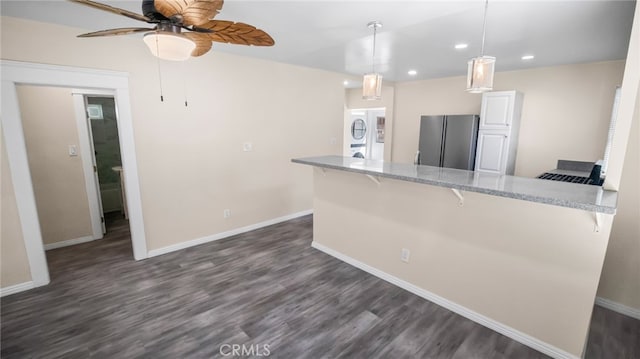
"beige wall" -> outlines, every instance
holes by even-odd
[[[89,207],[80,151],[78,133],[71,90],[63,88],[20,85],[17,90],[26,145],[41,231],[44,244],[48,244],[92,236],[92,230]],[[75,145],[79,156],[72,157],[68,154],[68,145]]]
[[[640,191],[639,187],[640,181],[640,93],[636,101],[633,121],[622,174],[619,195],[618,210],[615,217],[601,279],[598,295],[602,297],[635,309],[640,312]]]
[[[139,36],[125,36],[79,40],[76,35],[87,31],[66,27],[4,17],[1,24],[2,59],[16,60],[122,71],[129,73],[133,123],[140,182],[145,231],[148,249],[152,250],[311,209],[312,183],[309,171],[290,163],[290,158],[326,154],[340,154],[344,111],[344,76],[340,74],[226,54],[215,51],[184,63],[161,62],[164,102],[160,102],[157,61],[149,52]],[[243,152],[243,142],[253,142],[253,152]],[[223,209],[231,209],[232,216],[228,220],[223,218]],[[183,106],[185,94],[188,98],[188,107]],[[256,46],[253,51],[270,51]]]
[[[595,231],[593,214],[585,211],[468,192],[464,192],[465,202],[461,207],[451,189],[382,178],[379,186],[363,175],[333,170],[323,173],[315,169],[314,241],[336,251],[482,315],[579,357],[586,339],[601,269],[611,228],[612,216],[604,214],[600,233]],[[406,264],[399,259],[402,248],[410,249],[410,261]]]
[[[523,111],[515,175],[532,177],[555,167],[558,159],[593,161],[603,158],[614,95],[615,87],[621,85],[624,68],[624,61],[558,66],[519,71],[499,72],[495,75],[494,90],[518,90],[524,94]],[[417,147],[420,115],[429,114],[441,114],[480,113],[481,95],[469,94],[464,91],[466,77],[455,77],[431,80],[400,83],[396,84],[395,101],[395,116],[393,146],[393,162],[412,162]]]
[[[2,136],[0,136],[1,155],[0,160],[1,171],[0,176],[1,197],[0,220],[0,288],[3,288],[31,281],[31,274],[24,244],[23,237],[13,186],[5,145]]]

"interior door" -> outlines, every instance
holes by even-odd
[[[83,171],[91,221],[92,233],[94,239],[98,239],[103,238],[104,233],[104,220],[102,208],[100,200],[100,193],[98,184],[96,181],[94,170],[95,159],[92,159],[92,139],[90,135],[87,109],[85,96],[87,91],[93,90],[76,89],[72,92],[77,127],[78,131],[78,142]]]
[[[99,182],[97,162],[96,159],[96,154],[94,145],[92,128],[91,123],[91,115],[89,111],[88,100],[87,96],[84,96],[84,102],[86,117],[85,115],[89,138],[89,142],[92,165],[93,165],[93,176],[95,184],[97,194],[97,203],[99,208],[99,212],[101,216],[101,220],[102,232],[104,235],[106,232],[106,226],[103,213],[104,213]]]
[[[385,113],[385,109],[367,110],[368,125],[369,129],[367,143],[367,158],[382,161],[384,158],[384,137],[386,120]]]

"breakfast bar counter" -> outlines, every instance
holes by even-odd
[[[578,209],[599,213],[612,214],[616,213],[617,192],[604,190],[599,186],[575,184],[521,177],[428,166],[377,161],[351,157],[331,156],[323,156],[293,159],[291,162],[316,166],[322,168],[346,171],[368,175],[373,179],[386,178],[450,188],[455,190],[473,192]]]
[[[340,156],[323,156],[292,159],[294,163],[312,166],[313,184],[313,247],[548,355],[557,358],[578,358],[582,356],[616,208],[617,193],[593,186],[409,164],[392,163]]]

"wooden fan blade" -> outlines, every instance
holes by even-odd
[[[154,28],[118,28],[114,29],[103,30],[79,35],[76,37],[92,37],[107,36],[124,35],[141,32],[147,32],[155,30]]]
[[[211,33],[201,33],[205,35],[212,41],[235,44],[259,46],[273,46],[275,43],[272,37],[262,30],[258,29],[254,26],[243,23],[237,22],[217,20],[211,20],[205,24],[199,25],[200,28],[208,29],[214,31]]]
[[[151,19],[147,17],[130,11],[115,7],[89,0],[70,0],[70,1],[106,11],[121,15],[137,20],[147,22],[151,22]]]
[[[196,44],[196,48],[192,51],[191,56],[196,57],[201,56],[210,51],[212,47],[212,42],[206,34],[200,33],[190,32],[188,33],[183,33],[183,35],[192,40]]]
[[[194,25],[198,26],[205,23],[214,17],[221,9],[223,5],[223,0],[155,0],[154,5],[157,11],[166,17],[173,20],[182,19],[182,24],[187,26]]]

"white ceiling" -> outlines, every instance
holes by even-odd
[[[384,24],[377,37],[376,66],[386,80],[401,81],[463,75],[470,58],[480,54],[484,0],[460,1],[430,1],[294,0],[282,1],[260,0],[227,0],[217,19],[245,22],[267,31],[277,41],[274,47],[247,47],[238,45],[214,44],[213,51],[226,52],[333,71],[358,76],[371,70],[372,31],[365,24],[376,19]],[[496,72],[562,64],[625,59],[633,16],[635,1],[605,0],[552,0],[522,1],[490,0],[488,9],[485,54],[497,57]],[[1,15],[67,25],[89,31],[121,27],[145,27],[145,23],[77,4],[59,0],[37,1],[13,1],[1,0]],[[141,1],[108,1],[104,3],[140,13]],[[466,50],[455,50],[454,45],[462,42],[470,44]],[[524,54],[535,54],[535,59],[527,61],[520,60]],[[407,74],[410,68],[419,72],[415,77]],[[85,41],[102,41],[99,37]]]

